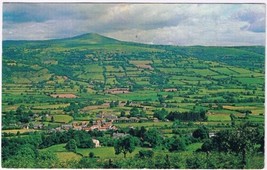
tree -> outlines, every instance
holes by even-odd
[[[16,154],[17,155],[23,156],[22,157],[26,155],[32,158],[36,158],[37,152],[36,148],[32,145],[30,144],[23,144],[25,145],[21,145],[18,150]]]
[[[205,140],[201,147],[201,151],[206,152],[208,154],[212,149],[213,148],[212,141],[211,139],[206,139],[208,140]]]
[[[26,109],[24,105],[20,105],[16,110],[16,114],[19,115],[24,113],[22,112]]]
[[[155,153],[151,150],[140,150],[138,156],[140,158],[152,158],[154,154]]]
[[[172,128],[179,128],[181,124],[181,122],[179,120],[175,120],[173,123]]]
[[[173,95],[167,95],[166,99],[173,99]]]
[[[125,111],[121,111],[120,116],[121,117],[125,117],[126,114]]]
[[[32,122],[29,123],[29,128],[32,129],[34,128],[34,126]]]
[[[186,146],[185,141],[183,138],[179,138],[176,136],[175,136],[171,138],[170,139],[168,143],[168,149],[170,152],[177,151],[184,151],[186,150]]]
[[[33,145],[27,144],[23,145],[22,145],[17,148],[18,149],[13,156],[8,157],[8,159],[7,160],[3,162],[3,167],[8,168],[33,168],[35,164],[35,161],[37,153],[36,149]],[[23,142],[22,140],[21,142]]]
[[[236,117],[235,116],[232,112],[230,115],[231,123],[231,124],[234,128],[235,124],[235,121]]]
[[[167,110],[163,108],[161,110],[157,110],[155,111],[153,116],[159,119],[160,120],[164,120],[165,118],[168,114]]]
[[[144,137],[147,130],[146,130],[144,126],[143,125],[137,133],[137,136],[142,140],[144,140]]]
[[[119,104],[120,102],[118,100],[114,102],[114,106],[116,107],[120,105]]]
[[[54,120],[54,116],[51,117],[51,122],[52,122],[56,121]]]
[[[110,108],[114,108],[115,106],[115,104],[112,100],[110,103]]]
[[[90,158],[94,158],[95,156],[93,152],[90,152],[89,155]]]
[[[38,156],[36,160],[36,167],[39,168],[55,168],[58,164],[59,161],[55,153],[54,153],[50,151],[43,151],[38,153]]]
[[[44,122],[46,121],[46,116],[44,115],[42,116],[41,117],[41,121]]]
[[[205,157],[204,159],[203,155],[199,154],[195,155],[195,153],[193,156],[186,159],[186,168],[191,169],[204,169],[206,168]]]
[[[165,99],[161,94],[160,96],[159,94],[158,99],[160,103],[160,104],[165,103]]]
[[[75,140],[74,139],[70,139],[68,143],[67,143],[65,147],[68,151],[75,152],[76,152],[77,148],[77,145]]]
[[[131,102],[130,102],[128,99],[125,105],[125,106],[129,106]]]
[[[144,141],[148,142],[151,147],[155,147],[161,145],[163,141],[163,138],[160,132],[155,128],[153,128],[149,129],[149,130],[145,132],[144,137]]]
[[[115,141],[114,147],[115,151],[116,156],[117,155],[121,153],[125,154],[124,155],[124,158],[126,158],[126,155],[128,152],[131,153],[134,151],[136,143],[135,142],[134,138],[132,136],[128,135],[129,136],[126,136]]]
[[[139,109],[137,107],[133,107],[130,111],[131,112],[129,112],[131,117],[137,117],[139,114]]]
[[[200,127],[194,131],[193,130],[193,134],[192,134],[194,138],[198,138],[202,139],[209,138],[209,132],[207,127],[203,126]]]
[[[252,154],[253,153],[257,151],[257,147],[262,144],[261,140],[264,135],[264,131],[262,127],[253,125],[254,124],[250,125],[250,123],[246,123],[244,124],[239,126],[234,129],[229,130],[223,130],[218,132],[212,139],[212,146],[215,148],[213,149],[222,152],[231,152],[237,154],[241,156],[241,160],[242,168],[246,168],[248,165],[248,160]]]
[[[26,155],[24,155],[26,156],[17,155],[10,157],[5,162],[4,160],[2,166],[5,168],[34,168],[35,164],[34,158],[31,157]]]
[[[224,153],[212,152],[212,153],[209,157],[205,156],[205,154],[198,152],[196,152],[191,156],[187,158],[186,159],[186,168],[191,169],[242,169],[242,167],[240,165],[241,161],[240,161],[239,157],[233,154]]]
[[[91,135],[84,131],[75,131],[74,134],[74,138],[76,141],[78,149],[79,148],[93,148],[95,145],[92,140]]]

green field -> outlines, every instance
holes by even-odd
[[[56,122],[63,123],[67,123],[73,120],[73,118],[71,116],[67,115],[53,115],[55,123]]]
[[[173,46],[141,44],[121,41],[95,34],[86,34],[76,37],[56,40],[34,41],[3,41],[2,78],[2,162],[5,168],[17,168],[13,165],[19,162],[18,169],[27,161],[49,162],[43,167],[60,168],[135,168],[147,163],[142,161],[150,161],[145,167],[154,167],[166,169],[214,169],[243,169],[240,165],[241,156],[246,156],[251,163],[245,163],[249,169],[262,168],[264,157],[261,150],[264,142],[264,122],[265,104],[264,74],[265,47],[261,46],[227,47],[207,46]],[[124,158],[124,146],[130,147],[134,145],[135,149]],[[92,138],[99,140],[101,147],[93,148]],[[205,161],[207,157],[219,164],[210,166]],[[115,155],[115,148],[123,144],[119,142],[124,142],[119,155]],[[217,135],[228,134],[216,141],[214,137],[208,138],[213,134]],[[220,145],[228,149],[227,153],[218,149]],[[246,154],[240,154],[245,147],[250,147]],[[52,163],[53,156],[57,157],[60,162]],[[240,145],[244,141],[253,145]],[[29,167],[36,168],[30,163]],[[236,132],[244,134],[238,136]],[[42,156],[41,151],[47,156]],[[69,148],[65,147],[67,142]],[[120,136],[115,140],[116,135]]]

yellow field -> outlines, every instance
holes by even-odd
[[[21,133],[30,132],[37,131],[39,130],[29,129],[15,129],[11,130],[2,130],[2,133],[5,133],[3,132],[7,133],[11,133],[15,134],[19,131]]]
[[[252,114],[257,114],[264,113],[264,108],[249,106],[223,106],[224,109],[235,110],[251,110]]]
[[[79,160],[83,157],[79,155],[72,152],[56,152],[56,154],[58,158],[60,161],[64,161],[65,162],[66,161],[75,160]]]

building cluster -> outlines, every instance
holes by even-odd
[[[112,124],[115,123],[134,123],[145,122],[149,121],[158,122],[158,119],[156,118],[148,119],[150,118],[142,117],[119,117],[115,115],[111,114],[103,113],[102,112],[96,115],[97,119],[89,123],[89,121],[77,121],[70,124],[63,124],[59,127],[52,129],[52,131],[60,131],[72,129],[75,130],[80,130],[91,131],[95,130],[102,131],[113,130],[117,130],[117,127]],[[29,129],[30,128],[38,130],[39,129],[44,129],[45,127],[44,123],[39,122],[35,122],[32,126],[28,126],[28,123],[27,126],[23,128],[25,128]]]
[[[119,123],[129,123],[142,122],[146,122],[150,120],[148,118],[140,117],[141,118],[137,117],[128,117],[130,118],[126,117],[122,117],[115,119],[112,121]]]
[[[166,92],[174,92],[178,90],[175,88],[165,88],[167,89],[162,89]]]
[[[105,90],[106,93],[111,94],[116,94],[127,93],[131,92],[129,90],[129,88],[115,88],[111,89]]]
[[[99,114],[95,116],[98,118],[99,118],[107,120],[111,122],[122,123],[131,123],[142,122],[146,122],[150,120],[150,119],[143,117],[119,117],[119,118],[115,115],[103,113],[99,113]]]
[[[88,124],[90,123],[85,121],[83,122],[75,122],[71,124],[67,124],[61,125],[62,126],[55,129],[56,130],[70,130],[68,129],[78,130],[91,131],[95,130],[102,131],[113,130],[117,130],[117,128],[111,123],[113,122],[109,122],[104,119],[100,119],[92,122],[94,123],[92,125]]]

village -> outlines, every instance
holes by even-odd
[[[97,119],[92,121],[93,122],[87,121],[74,121],[71,123],[66,124],[62,124],[61,126],[51,129],[50,130],[49,132],[60,131],[67,131],[71,129],[75,130],[94,131],[92,130],[104,131],[113,130],[115,131],[119,129],[112,123],[138,123],[152,121],[152,122],[156,122],[160,121],[156,118],[149,118],[151,119],[144,117],[119,117],[115,115],[111,114],[107,114],[100,112],[102,113],[97,114]],[[41,122],[34,122],[32,126],[28,124],[24,124],[22,127],[26,129],[43,130],[45,129],[45,124]],[[47,117],[50,115],[46,115]]]

